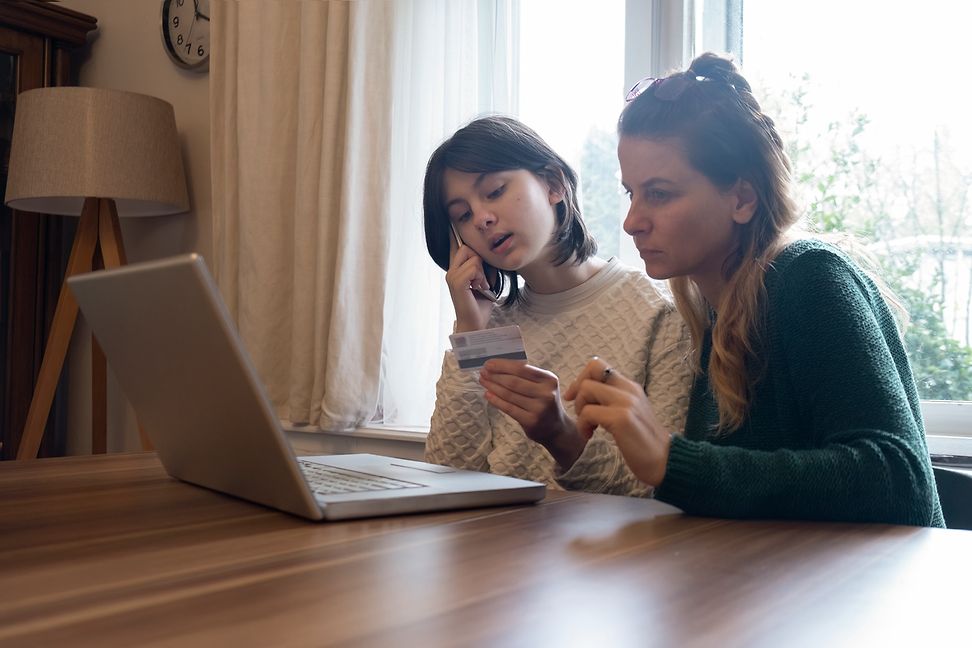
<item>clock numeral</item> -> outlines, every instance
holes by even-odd
[[[174,16],[172,21],[173,25],[173,27],[178,28],[180,24],[180,19],[178,16]]]
[[[187,44],[186,49],[187,54],[191,54],[192,43],[191,42]]]
[[[205,51],[203,47],[201,46],[199,46],[197,52],[197,54],[199,57],[203,57],[205,55]]]
[[[183,35],[179,34],[177,39],[177,43],[182,46],[184,39]]]
[[[184,4],[185,0],[176,0],[176,4],[178,7],[182,7]]]

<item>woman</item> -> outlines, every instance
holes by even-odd
[[[430,158],[425,176],[424,209],[426,240],[431,257],[443,268],[456,313],[456,333],[517,324],[520,328],[530,363],[491,359],[479,374],[460,371],[452,352],[446,351],[425,452],[427,461],[525,478],[569,489],[644,495],[651,489],[628,471],[610,435],[598,432],[589,444],[578,432],[570,408],[562,402],[558,376],[575,374],[595,350],[647,388],[662,420],[675,429],[682,426],[691,376],[685,361],[687,334],[680,318],[641,271],[595,257],[596,245],[584,225],[578,205],[576,174],[536,133],[515,119],[495,116],[474,120],[442,144]],[[486,291],[504,296],[500,306]]]
[[[670,280],[677,306],[691,330],[696,374],[683,437],[658,417],[653,402],[608,362],[592,359],[564,395],[574,401],[582,434],[600,425],[613,435],[633,473],[655,489],[655,496],[693,514],[727,517],[772,517],[867,521],[943,527],[915,385],[895,322],[875,282],[840,250],[815,240],[792,240],[786,233],[799,217],[789,196],[789,162],[772,120],[762,113],[749,85],[729,60],[704,53],[684,72],[638,85],[647,88],[628,103],[619,120],[619,156],[623,183],[632,200],[623,228],[632,236],[650,277]]]

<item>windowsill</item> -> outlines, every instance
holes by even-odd
[[[373,424],[346,431],[326,431],[313,426],[302,426],[285,423],[284,428],[295,451],[299,455],[320,454],[342,454],[350,452],[366,452],[421,460],[428,428]],[[922,401],[922,412],[925,423],[929,449],[933,454],[958,454],[972,456],[972,402]]]
[[[972,402],[936,401],[922,401],[921,406],[927,437],[967,437],[972,438]]]
[[[336,431],[321,430],[315,426],[300,426],[284,422],[283,426],[288,439],[296,454],[301,455],[368,453],[418,460],[423,458],[427,429],[416,427],[394,427],[374,424],[360,427],[354,430]]]

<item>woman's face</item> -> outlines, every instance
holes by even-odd
[[[521,271],[535,263],[545,263],[549,261],[548,247],[554,232],[556,221],[555,206],[563,197],[534,173],[523,169],[483,173],[466,173],[447,168],[443,176],[444,200],[450,221],[466,245],[470,246],[482,259],[492,266],[506,270]]]
[[[740,182],[726,191],[721,190],[704,175],[692,167],[676,139],[655,140],[637,137],[621,137],[618,148],[623,186],[629,194],[631,202],[623,229],[632,236],[649,275],[657,280],[686,275],[695,280],[706,297],[710,298],[708,286],[718,292],[724,282],[722,275],[723,263],[736,245],[736,228],[749,221],[755,209],[755,198],[748,183]]]

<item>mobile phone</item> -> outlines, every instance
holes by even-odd
[[[471,288],[473,290],[492,302],[498,302],[499,296],[490,290],[475,288]],[[453,223],[450,220],[450,227],[457,243],[458,248],[465,246]]]

